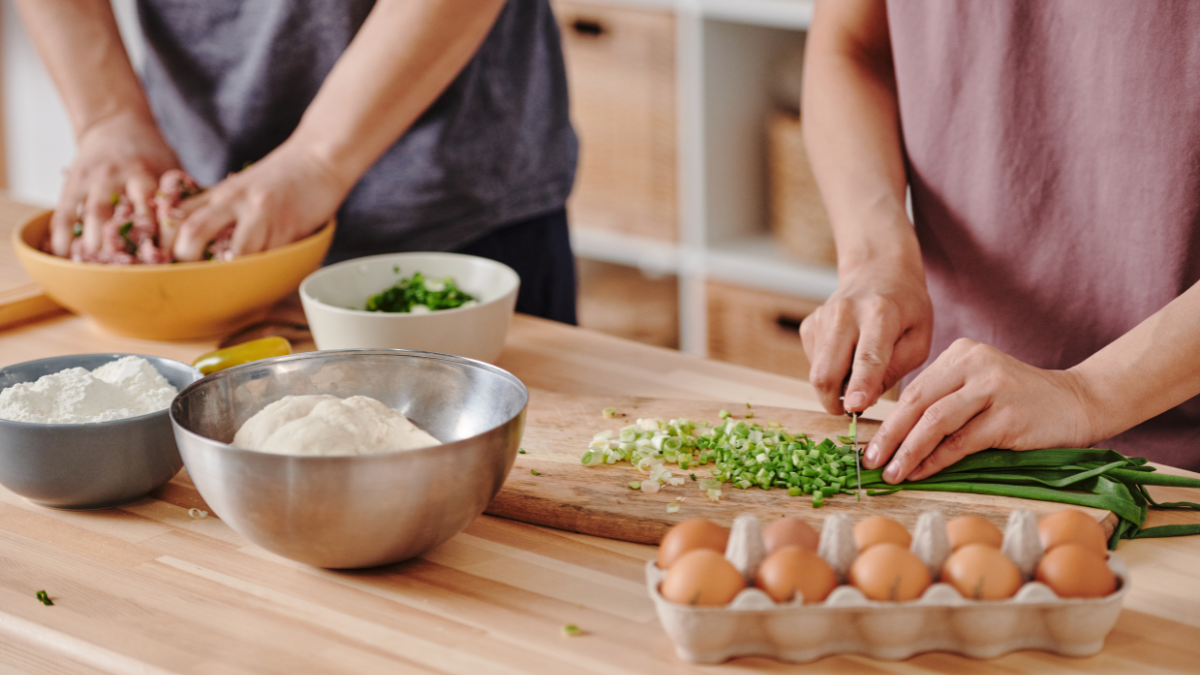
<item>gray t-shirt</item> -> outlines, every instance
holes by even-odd
[[[460,247],[498,227],[563,207],[573,183],[578,143],[569,122],[566,80],[559,33],[547,0],[509,0],[478,52],[442,95],[360,179],[338,212],[339,228],[330,257],[341,258],[398,250],[447,250]],[[324,80],[369,14],[374,0],[138,0],[139,16],[149,49],[142,79],[158,123],[183,164],[202,184],[209,185],[263,157],[290,135]]]

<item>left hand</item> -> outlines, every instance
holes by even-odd
[[[1045,370],[1030,366],[989,346],[967,339],[958,339],[904,390],[898,403],[869,444],[864,459],[864,468],[877,468],[888,463],[883,479],[890,484],[926,478],[969,454],[992,448],[1026,450],[1053,447],[1087,447],[1099,440],[1082,376],[1072,370]]]
[[[295,143],[285,142],[260,161],[240,172],[229,176],[207,191],[184,201],[176,212],[179,232],[173,248],[176,259],[182,261],[200,261],[209,243],[228,225],[235,225],[230,250],[234,257],[276,248],[300,239],[313,232],[333,216],[352,185],[314,155]]]

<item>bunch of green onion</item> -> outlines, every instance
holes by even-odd
[[[1185,502],[1158,503],[1152,498],[1146,487],[1151,485],[1192,488],[1200,488],[1200,479],[1157,473],[1144,458],[1128,458],[1113,450],[1068,448],[1025,451],[989,450],[971,455],[925,479],[890,485],[882,481],[882,469],[863,471],[862,482],[869,495],[889,494],[901,489],[972,493],[1041,500],[1089,507],[1111,511],[1120,519],[1108,544],[1113,549],[1120,539],[1163,537],[1200,534],[1200,524],[1171,525],[1143,528],[1149,509],[1200,510],[1200,504]]]
[[[825,499],[839,493],[855,494],[855,450],[846,436],[817,442],[802,433],[791,433],[773,421],[764,428],[756,423],[731,419],[724,410],[721,423],[714,426],[682,419],[641,419],[617,432],[609,431],[598,433],[580,459],[585,466],[629,462],[649,477],[629,484],[631,488],[655,493],[664,484],[681,485],[686,479],[673,475],[667,465],[676,465],[682,470],[711,465],[712,479],[697,481],[713,501],[718,500],[725,482],[739,488],[786,489],[790,496],[811,495],[813,508],[822,506]],[[882,469],[862,470],[861,483],[871,496],[890,494],[902,489],[982,494],[1049,501],[1108,510],[1120,519],[1108,544],[1113,548],[1120,539],[1200,534],[1200,523],[1143,528],[1149,508],[1200,511],[1200,504],[1188,502],[1157,503],[1148,492],[1147,485],[1200,488],[1200,479],[1158,473],[1141,458],[1129,458],[1109,449],[1048,449],[1028,451],[990,450],[973,454],[925,479],[890,485],[882,480]]]

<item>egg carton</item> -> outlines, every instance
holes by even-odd
[[[725,556],[745,576],[748,586],[725,607],[699,607],[672,603],[661,596],[658,587],[667,574],[652,561],[646,565],[647,585],[659,617],[680,658],[691,663],[719,663],[737,656],[761,655],[794,662],[806,662],[837,654],[858,654],[886,660],[901,660],[922,652],[945,651],[987,660],[1016,650],[1036,649],[1079,658],[1097,653],[1118,618],[1130,581],[1127,568],[1115,554],[1109,553],[1107,563],[1118,579],[1117,590],[1105,598],[1061,599],[1048,586],[1031,580],[1043,554],[1034,513],[1022,510],[1011,513],[1004,534],[1002,551],[1016,563],[1025,583],[1013,598],[1001,601],[978,601],[965,598],[949,584],[933,583],[919,599],[909,602],[883,602],[868,600],[857,588],[839,584],[823,603],[804,605],[800,596],[787,603],[775,604],[765,592],[751,586],[766,553],[760,522],[751,514],[735,518]],[[845,514],[833,514],[823,524],[818,552],[831,566],[842,584],[857,553],[851,520]],[[925,563],[935,581],[951,550],[942,513],[925,511],[919,518],[910,549]]]

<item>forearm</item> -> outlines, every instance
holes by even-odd
[[[77,140],[100,121],[126,115],[153,126],[153,117],[147,100],[127,55],[109,2],[98,0],[15,0],[22,19],[63,100]]]
[[[324,164],[346,191],[418,118],[436,100],[478,50],[504,4],[503,0],[389,0],[378,2],[308,108],[288,143],[298,145]]]
[[[919,248],[905,209],[906,181],[900,138],[897,97],[883,0],[829,0],[818,2],[808,43],[804,76],[803,107],[805,145],[834,231],[841,272],[883,257],[899,257],[921,273]]]
[[[1068,372],[1076,374],[1097,440],[1113,436],[1200,394],[1200,292],[1200,284],[1197,284],[1125,334]]]

